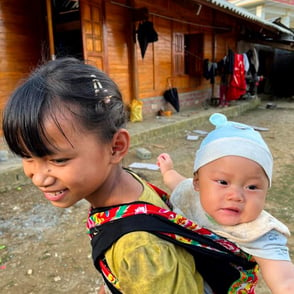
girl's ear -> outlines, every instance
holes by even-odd
[[[111,153],[113,163],[119,163],[125,156],[128,152],[130,145],[130,137],[129,132],[125,129],[119,129],[115,134],[113,137],[112,142],[112,155]]]
[[[193,182],[194,190],[197,191],[199,191],[199,177],[198,172],[196,172],[194,173]]]

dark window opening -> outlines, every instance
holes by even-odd
[[[52,6],[54,38],[54,43],[55,53],[56,57],[70,56],[82,59],[83,57],[83,51],[81,31],[81,26],[79,4],[79,0],[52,0]]]
[[[185,49],[185,60],[184,64],[185,66],[184,70],[185,74],[192,76],[196,76],[198,77],[202,75],[203,63],[203,34],[192,34],[190,35],[185,35],[184,43]]]

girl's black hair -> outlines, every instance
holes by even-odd
[[[28,156],[28,153],[40,157],[47,155],[52,154],[54,148],[46,134],[44,126],[44,121],[49,118],[53,120],[62,133],[66,136],[63,132],[56,117],[56,113],[62,113],[62,109],[70,111],[75,119],[73,123],[76,122],[80,123],[80,128],[96,133],[98,138],[105,142],[110,141],[117,130],[125,126],[126,120],[126,116],[124,104],[122,100],[121,94],[117,86],[106,74],[94,67],[74,58],[60,58],[49,62],[37,68],[23,84],[17,88],[8,101],[4,111],[3,120],[3,130],[5,139],[11,151],[17,155],[24,157]]]

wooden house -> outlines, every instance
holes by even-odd
[[[117,82],[122,92],[124,101],[128,106],[134,98],[143,101],[143,114],[147,116],[155,114],[163,104],[163,92],[170,86],[177,87],[182,108],[193,107],[212,96],[216,95],[217,87],[212,86],[209,81],[203,77],[203,60],[207,59],[214,62],[225,57],[229,49],[237,52],[239,40],[251,43],[263,43],[270,42],[272,46],[294,48],[281,40],[281,35],[288,33],[286,29],[262,20],[225,1],[215,0],[105,0],[0,0],[0,111],[2,111],[6,101],[12,91],[30,72],[37,65],[49,59],[64,56],[76,56],[101,69]],[[143,59],[138,37],[138,29],[147,21],[152,25],[158,37],[157,41],[149,42]]]

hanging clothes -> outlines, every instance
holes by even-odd
[[[248,71],[250,67],[249,59],[248,58],[246,53],[243,53],[244,64],[244,68],[245,72],[249,72]]]
[[[259,62],[257,52],[255,48],[251,49],[249,49],[246,53],[249,63],[249,69],[247,72],[247,76],[246,78],[248,86],[248,92],[252,95],[254,95],[256,91],[256,84],[258,81],[258,76]]]
[[[207,59],[205,59],[203,63],[203,75],[207,80],[209,79],[211,84],[214,84],[215,82],[215,77],[217,73],[217,63],[211,62]]]
[[[222,59],[222,60],[218,62],[217,69],[218,67],[218,73],[220,76],[219,98],[219,106],[222,107],[230,105],[227,98],[227,94],[230,80],[234,70],[234,53],[230,48],[227,55]]]
[[[229,78],[230,75],[228,71],[229,67],[227,63],[229,62],[229,60],[226,55],[222,60],[218,62],[218,73],[220,76],[219,96],[219,106],[221,107],[228,106],[228,102],[226,98]]]
[[[225,64],[225,73],[229,75],[229,74],[233,74],[234,70],[234,65],[235,61],[234,56],[234,52],[230,49],[229,48],[228,53],[226,57]]]
[[[158,35],[153,26],[153,23],[149,21],[145,21],[141,23],[140,22],[137,32],[137,36],[139,44],[141,50],[141,54],[142,58],[143,59],[149,43],[155,42],[158,41]]]
[[[235,53],[234,56],[234,68],[233,73],[230,80],[227,91],[227,99],[230,100],[236,100],[246,93],[246,83],[245,76],[244,61],[243,54],[239,54]]]

